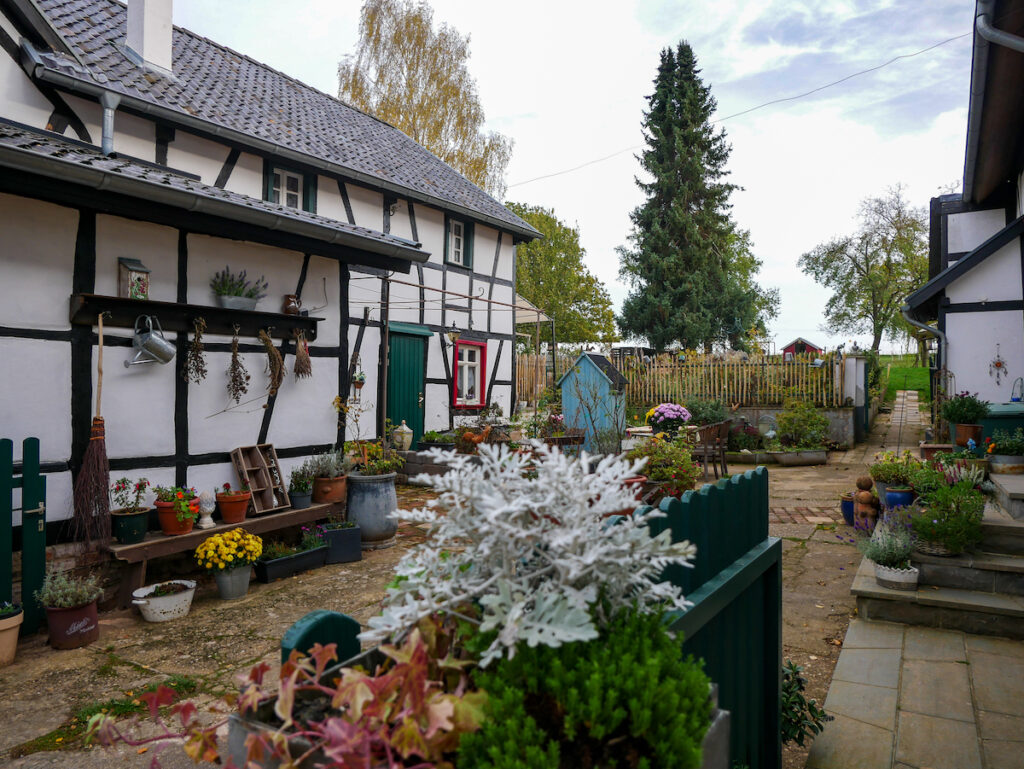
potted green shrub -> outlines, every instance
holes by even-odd
[[[688,490],[693,488],[700,474],[697,464],[693,460],[688,445],[682,440],[654,438],[642,442],[628,452],[625,457],[633,462],[644,458],[646,462],[643,469],[645,480],[651,484],[656,484],[664,495],[678,497]]]
[[[219,305],[225,308],[241,310],[254,310],[259,300],[265,297],[269,285],[263,276],[253,281],[248,280],[245,269],[236,275],[226,266],[223,271],[217,272],[211,280],[210,287],[214,294]]]
[[[903,494],[911,492],[910,483],[911,472],[922,465],[907,450],[902,455],[892,451],[887,451],[876,456],[876,460],[869,469],[869,473],[874,482],[880,504],[884,507],[888,505],[887,494],[890,488],[897,489]]]
[[[719,399],[689,399],[685,406],[690,415],[688,424],[701,426],[723,422],[729,418],[725,404]]]
[[[70,649],[88,645],[99,637],[97,601],[103,592],[95,575],[82,578],[70,576],[66,573],[47,571],[41,588],[34,593],[36,599],[46,610],[50,645],[57,649]]]
[[[267,583],[324,565],[328,553],[322,526],[311,525],[302,527],[302,536],[297,546],[290,546],[280,542],[270,542],[263,546],[261,555],[254,565],[256,577],[260,582]]]
[[[308,460],[308,470],[313,477],[312,490],[312,503],[317,504],[334,504],[345,500],[347,495],[348,475],[351,463],[342,450],[335,450],[315,455]]]
[[[943,556],[955,555],[972,548],[982,540],[982,521],[985,501],[984,494],[976,489],[971,481],[967,480],[938,488],[922,498],[924,509],[914,510],[910,520],[913,532],[917,539],[914,548],[925,554]]]
[[[883,587],[900,590],[915,590],[918,584],[919,570],[911,565],[910,556],[913,549],[913,539],[905,521],[893,514],[887,514],[879,520],[870,536],[863,536],[858,541],[858,548],[864,556],[874,563],[876,582]]]
[[[292,471],[290,475],[288,492],[291,503],[293,509],[303,509],[311,507],[314,478],[310,462],[306,461]]]
[[[790,398],[785,401],[783,410],[776,417],[778,429],[775,439],[767,446],[769,455],[779,464],[785,466],[802,466],[824,464],[828,461],[826,445],[829,435],[829,421],[827,416],[810,402],[794,398]]]
[[[972,394],[967,391],[963,391],[948,399],[942,404],[940,412],[943,419],[949,423],[955,444],[959,446],[968,446],[968,440],[973,440],[977,444],[981,442],[982,425],[978,423],[987,416],[989,411],[989,403],[978,398],[977,393]]]
[[[132,592],[132,604],[138,607],[144,620],[156,623],[169,621],[188,615],[196,588],[196,582],[191,580],[172,580],[140,588]]]
[[[200,514],[199,507],[199,501],[194,488],[156,486],[154,490],[156,494],[155,506],[157,510],[162,531],[166,535],[179,535],[189,533]]]
[[[397,471],[404,466],[404,460],[394,451],[379,441],[361,443],[358,447],[351,447],[356,456],[356,470],[349,475],[347,516],[361,529],[362,549],[375,549],[393,546],[398,521],[393,514],[398,507],[395,483]]]
[[[148,527],[150,507],[141,504],[142,496],[151,483],[145,478],[141,478],[133,483],[125,476],[113,482],[111,489],[112,508],[110,512],[112,535],[122,544],[136,544],[144,540]]]
[[[453,449],[455,445],[455,438],[453,434],[449,432],[441,432],[432,430],[424,433],[421,439],[418,443],[418,449],[422,451],[434,448],[439,448],[447,450]]]
[[[323,527],[324,537],[328,547],[328,552],[326,560],[327,564],[347,563],[361,560],[361,531],[354,521],[346,521],[336,516],[329,516],[328,521]]]
[[[247,482],[243,481],[242,487],[238,490],[232,489],[230,482],[223,484],[222,489],[216,493],[216,499],[223,524],[236,524],[241,523],[245,520],[252,498],[252,494]]]
[[[1000,429],[996,429],[991,439],[986,439],[986,451],[989,463],[989,469],[992,474],[1024,474],[1024,429],[1018,427],[1013,434]]]
[[[24,618],[24,612],[20,605],[2,601],[0,605],[0,668],[11,664],[15,658],[20,628]]]

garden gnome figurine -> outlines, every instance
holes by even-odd
[[[200,495],[199,499],[201,516],[199,520],[196,524],[196,528],[207,529],[215,526],[215,523],[211,517],[216,505],[216,499],[214,494],[208,491],[204,491]]]

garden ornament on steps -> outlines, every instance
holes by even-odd
[[[89,548],[93,539],[106,543],[111,537],[111,520],[109,512],[109,464],[105,446],[105,426],[101,411],[101,404],[103,373],[103,316],[102,312],[98,317],[97,384],[95,414],[92,421],[91,433],[74,486],[73,501],[72,537]]]
[[[200,510],[201,516],[198,522],[195,524],[197,528],[202,529],[212,528],[216,525],[212,518],[212,514],[216,506],[216,498],[214,494],[209,491],[205,491],[200,494],[199,499]]]
[[[997,342],[997,354],[990,364],[990,377],[995,377],[996,383],[997,386],[1001,384],[1001,377],[1008,374],[1005,360],[1001,357],[1000,350],[1000,346]]]
[[[134,329],[133,346],[136,352],[132,359],[124,362],[126,368],[134,365],[155,362],[164,364],[172,360],[175,354],[175,346],[164,338],[158,318],[144,315],[140,315],[136,320]],[[146,329],[140,331],[140,324],[144,320]],[[157,329],[152,328],[155,320]]]

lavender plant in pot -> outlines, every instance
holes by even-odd
[[[889,512],[880,519],[871,535],[862,537],[858,542],[858,548],[864,556],[874,563],[876,582],[883,587],[899,590],[916,590],[920,571],[910,563],[910,555],[913,549],[913,538],[904,516]]]
[[[99,637],[97,600],[103,594],[96,575],[80,578],[61,573],[48,571],[40,588],[34,594],[36,599],[46,610],[50,645],[57,649],[70,649],[88,645]]]
[[[290,475],[288,494],[293,509],[304,509],[310,507],[312,503],[314,476],[310,466],[310,462],[306,461],[292,471]]]
[[[259,300],[265,297],[269,285],[262,274],[258,279],[250,281],[245,270],[237,274],[232,273],[229,267],[225,266],[224,270],[217,272],[211,280],[210,287],[216,297],[218,304],[222,307],[230,309],[247,310],[254,310]]]

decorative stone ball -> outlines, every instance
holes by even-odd
[[[873,479],[869,476],[865,475],[857,478],[856,485],[859,490],[869,491],[873,488]]]
[[[857,502],[863,505],[873,505],[875,499],[871,492],[866,490],[862,490],[857,493],[856,498]]]
[[[204,491],[199,495],[200,512],[206,515],[212,514],[216,506],[216,497],[212,492]]]

